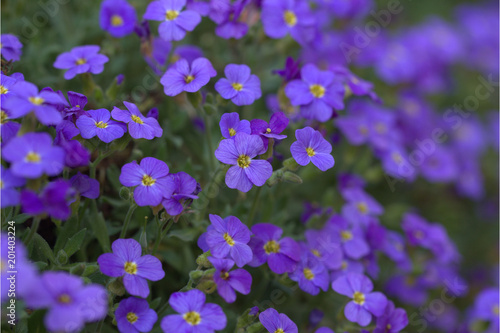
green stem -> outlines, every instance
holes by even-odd
[[[209,162],[212,170],[216,168],[216,165],[214,152],[211,134],[211,123],[210,118],[203,109],[201,111],[204,117],[205,125],[205,131],[208,148],[209,158]]]
[[[262,189],[262,186],[257,188],[257,192],[256,192],[252,206],[248,216],[247,225],[251,225],[255,215],[259,197]]]
[[[159,245],[164,237],[172,226],[174,221],[173,218],[171,218],[167,220],[166,225],[164,224],[159,230],[157,239],[156,239],[152,254],[153,255],[155,255],[158,249]]]
[[[126,234],[131,219],[134,212],[137,207],[137,204],[133,203],[132,203],[129,209],[125,218],[124,224],[122,230],[120,234],[120,238],[124,238]]]
[[[40,224],[41,218],[37,216],[34,219],[34,220],[29,233],[25,240],[25,246],[27,247],[31,241],[38,229]]]
[[[96,169],[99,163],[104,159],[110,156],[113,152],[114,151],[109,151],[105,153],[103,153],[99,152],[99,154],[95,161],[90,164],[90,169],[89,173],[90,177],[95,179],[96,173]]]

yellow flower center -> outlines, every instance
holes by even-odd
[[[29,151],[25,158],[26,161],[32,163],[36,163],[40,162],[41,158],[41,157],[38,153],[34,152],[31,151],[30,153]]]
[[[396,164],[400,164],[402,161],[402,156],[398,153],[394,152],[391,156],[393,160]]]
[[[243,89],[243,85],[239,83],[233,83],[231,84],[233,88],[237,91],[241,91]]]
[[[108,124],[106,122],[100,121],[98,122],[96,122],[95,125],[97,128],[101,128],[102,129],[107,128]]]
[[[269,133],[267,134],[271,133],[272,129],[271,131],[271,128],[268,128],[266,129],[266,133]]]
[[[185,77],[185,82],[188,83],[192,82],[194,80],[194,76],[190,75],[189,75]]]
[[[148,175],[144,175],[142,179],[142,185],[145,186],[151,186],[155,184],[156,181],[157,180]]]
[[[344,270],[348,267],[348,265],[346,261],[342,261],[341,265],[341,269]]]
[[[358,204],[357,202],[357,207],[359,211],[363,214],[364,214],[368,213],[368,206],[363,202],[359,202]]]
[[[72,301],[71,297],[67,294],[62,294],[58,297],[58,301],[59,303],[68,304],[72,302]]]
[[[315,152],[313,148],[309,147],[307,148],[306,149],[307,155],[310,157],[315,156]]]
[[[500,312],[500,310],[499,305],[494,305],[492,309],[493,314],[497,316],[499,316]]]
[[[364,135],[366,135],[368,132],[368,128],[366,126],[362,125],[359,128],[359,132]]]
[[[356,291],[353,296],[353,299],[356,304],[363,305],[365,301],[365,295],[363,293]]]
[[[415,238],[420,239],[422,239],[424,235],[422,231],[420,230],[416,230],[415,232],[414,230],[414,234],[413,232]]]
[[[293,27],[297,22],[297,17],[293,12],[289,10],[285,10],[284,15],[284,19],[285,21],[288,26]]]
[[[2,261],[0,261],[0,272],[3,272],[4,270],[4,262]],[[3,186],[3,181],[0,180],[0,189],[3,189],[4,185]]]
[[[113,27],[117,27],[122,26],[124,22],[122,17],[120,15],[116,15],[116,14],[111,17],[111,24]]]
[[[0,260],[0,273],[4,274],[7,270],[7,262],[5,260],[1,259]]]
[[[319,251],[315,249],[311,250],[311,251],[313,254],[314,255],[317,257],[321,257],[321,255]]]
[[[231,137],[236,135],[236,130],[233,128],[229,128],[229,133]]]
[[[142,119],[138,116],[134,115],[131,116],[132,121],[136,122],[134,123],[142,124],[144,123]]]
[[[283,329],[280,328],[276,330],[275,331],[274,333],[285,333]]]
[[[386,330],[391,330],[392,329],[392,325],[391,324],[387,324],[386,328],[388,329]]]
[[[183,316],[184,320],[191,325],[196,326],[194,325],[198,325],[201,321],[201,317],[199,313],[194,311],[192,311],[185,313]]]
[[[381,123],[377,123],[375,127],[376,131],[380,134],[382,134],[386,133],[387,129],[388,128],[384,125],[386,124]]]
[[[30,97],[29,100],[32,104],[36,105],[40,105],[44,103],[44,99],[40,97]]]
[[[307,280],[311,280],[314,279],[315,276],[313,272],[309,269],[308,268],[304,268],[303,271],[304,276]]]
[[[225,241],[226,241],[228,245],[233,246],[235,243],[232,237],[226,232],[227,233],[224,233],[223,237]]]
[[[168,10],[166,13],[166,20],[170,20],[169,21],[176,19],[179,15],[179,12],[174,10]]]
[[[313,95],[314,97],[319,98],[323,97],[325,93],[326,90],[325,89],[322,85],[316,84],[314,84],[310,86],[310,91]]]
[[[346,231],[341,231],[341,239],[344,241],[348,241],[352,239],[353,237],[352,233],[350,231],[344,230]]]
[[[279,243],[273,240],[270,241],[269,241],[264,245],[264,249],[266,253],[266,254],[277,253],[279,252],[280,248],[280,247]]]
[[[246,168],[250,166],[251,161],[250,157],[246,155],[240,155],[237,160],[237,162],[238,166],[242,168]]]
[[[8,93],[8,89],[6,88],[2,85],[0,85],[0,94],[4,94]]]
[[[76,65],[82,65],[86,63],[87,62],[86,59],[82,58],[79,59],[75,61]]]
[[[221,272],[220,277],[224,280],[225,280],[229,277],[229,273],[227,272]]]
[[[124,269],[126,273],[135,275],[137,272],[137,264],[135,262],[131,262],[127,261],[124,265]]]
[[[133,312],[129,312],[126,317],[128,321],[132,324],[133,324],[138,320],[138,316],[134,313]]]
[[[8,116],[6,112],[2,110],[1,112],[0,110],[0,123],[3,124],[7,122]]]

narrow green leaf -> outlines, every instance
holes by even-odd
[[[69,238],[64,247],[64,251],[65,251],[68,257],[70,257],[76,252],[79,250],[82,244],[86,234],[87,229],[85,228],[75,234],[73,237]]]
[[[46,240],[41,236],[37,233],[33,236],[32,245],[33,243],[32,251],[32,255],[37,257],[43,261],[49,260],[53,263],[55,263],[56,259],[52,250]]]

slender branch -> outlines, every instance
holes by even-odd
[[[40,224],[41,218],[38,216],[37,215],[34,219],[34,220],[29,233],[25,240],[25,246],[27,247],[31,241],[38,229]]]
[[[252,225],[252,222],[254,218],[256,211],[256,209],[261,191],[262,190],[262,186],[260,187],[258,187],[257,192],[256,192],[252,206],[248,216],[247,225]]]
[[[137,204],[133,202],[129,208],[129,209],[125,218],[124,224],[122,230],[120,234],[120,238],[124,238],[126,234],[131,219],[134,212],[137,207]]]

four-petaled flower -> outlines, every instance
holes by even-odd
[[[101,3],[100,18],[100,25],[102,29],[107,31],[114,37],[122,37],[133,32],[136,22],[136,13],[134,7],[125,0],[106,0]]]
[[[332,147],[328,141],[324,139],[320,132],[315,130],[310,127],[304,127],[306,128],[296,130],[295,134],[297,139],[291,146],[290,149],[293,157],[298,164],[304,166],[311,162],[322,171],[325,171],[333,167],[335,162],[333,156],[331,155]]]
[[[256,99],[260,98],[262,94],[261,91],[259,78],[255,75],[251,75],[250,68],[246,65],[228,64],[225,68],[225,74],[227,78],[222,78],[215,84],[215,88],[220,95],[225,99],[231,99],[233,103],[239,106],[248,105],[252,104]]]
[[[111,114],[114,119],[128,124],[128,130],[131,136],[136,139],[144,138],[150,140],[156,137],[162,137],[163,131],[158,122],[157,119],[150,117],[146,117],[143,115],[135,104],[124,101],[124,105],[126,106],[127,110],[123,110],[116,107],[112,110]]]
[[[282,313],[278,313],[275,309],[269,308],[261,313],[259,316],[259,319],[263,326],[271,333],[298,333],[298,328],[296,324],[286,315]]]
[[[216,76],[216,72],[208,59],[204,58],[196,58],[190,65],[186,59],[180,59],[168,69],[159,82],[164,86],[164,91],[167,96],[175,96],[179,94],[183,91],[190,92],[196,92],[201,89],[201,87],[206,85],[210,80],[210,78]]]
[[[216,282],[218,294],[228,303],[233,303],[236,299],[236,290],[242,294],[246,295],[250,293],[252,281],[252,277],[250,273],[243,269],[239,269],[231,270],[234,265],[234,261],[230,259],[219,259],[212,257],[206,258],[211,262],[215,269],[213,277],[215,284]]]
[[[236,111],[231,113],[224,113],[221,117],[219,124],[221,131],[222,136],[227,139],[232,138],[239,132],[248,133],[246,134],[251,134],[251,129],[249,120],[240,120],[239,115]]]
[[[79,46],[74,48],[69,52],[63,53],[59,55],[54,63],[54,67],[60,69],[68,69],[64,75],[65,80],[73,79],[76,75],[89,72],[93,74],[98,74],[102,72],[104,68],[104,64],[109,61],[109,57],[98,53],[100,51],[100,47],[96,45],[87,45],[85,46]]]
[[[115,311],[115,317],[119,331],[123,333],[127,333],[150,332],[158,318],[157,314],[154,310],[150,309],[147,300],[141,299],[135,297],[131,297],[121,301]]]
[[[126,131],[126,125],[117,121],[111,120],[111,113],[106,109],[99,109],[95,110],[90,110],[76,120],[76,125],[80,130],[82,138],[89,139],[97,136],[101,141],[108,143],[123,136]]]

